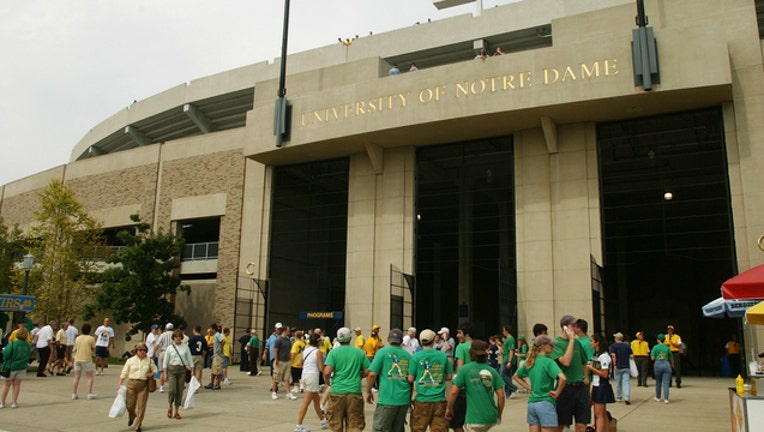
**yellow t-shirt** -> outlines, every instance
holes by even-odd
[[[376,353],[383,345],[380,339],[374,336],[370,336],[366,341],[363,348],[364,352],[367,357],[374,357]]]
[[[649,345],[647,341],[635,339],[631,342],[631,346],[632,352],[634,356],[649,356]]]
[[[355,347],[363,349],[364,343],[365,341],[363,336],[362,335],[358,335],[354,344],[355,346]]]
[[[230,336],[223,336],[223,338],[225,342],[224,352],[224,356],[228,358],[229,360],[233,358],[233,345],[231,344],[231,340]]]
[[[14,341],[17,339],[17,335],[18,329],[16,329],[12,331],[8,338],[8,341],[9,343]],[[27,333],[27,342],[30,342],[31,344],[31,335],[28,331]]]
[[[75,353],[74,356],[74,362],[92,362],[94,347],[95,349],[95,338],[90,335],[80,335],[75,339],[74,346]]]
[[[321,346],[319,348],[323,355],[326,356],[328,352],[332,349],[332,347],[331,343],[327,337],[323,337],[323,342]]]
[[[296,368],[301,368],[301,366],[299,365],[302,354],[307,344],[301,339],[297,339],[293,344],[290,352],[292,353],[291,360],[291,367]]]

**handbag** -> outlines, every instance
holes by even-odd
[[[185,382],[188,383],[191,381],[191,371],[185,364],[182,357],[174,344],[173,347],[178,355],[180,359],[182,364],[186,370],[185,371]]]
[[[155,378],[151,377],[146,380],[147,382],[147,388],[149,393],[152,393],[156,391],[157,387]]]

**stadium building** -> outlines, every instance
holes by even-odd
[[[130,214],[182,235],[187,243],[181,274],[193,292],[177,299],[177,309],[191,324],[217,322],[233,328],[236,337],[249,326],[268,334],[276,321],[304,327],[383,327],[453,328],[461,321],[474,321],[479,335],[498,333],[502,324],[511,323],[524,335],[539,321],[556,333],[559,316],[569,313],[588,320],[592,331],[657,334],[672,323],[689,346],[691,369],[718,369],[718,354],[731,334],[738,331],[739,320],[702,318],[701,305],[718,297],[722,281],[764,261],[764,251],[756,243],[764,232],[764,64],[761,41],[764,0],[646,0],[644,21],[634,0],[530,0],[363,37],[288,56],[286,80],[292,122],[280,148],[274,135],[274,104],[279,86],[279,58],[193,80],[133,104],[96,125],[73,148],[69,163],[2,186],[0,212],[7,223],[29,228],[38,205],[36,195],[53,178],[66,182],[91,215],[103,222],[109,236],[130,224]],[[505,54],[475,59],[481,48],[493,55],[499,47]],[[403,73],[388,75],[395,63]]]

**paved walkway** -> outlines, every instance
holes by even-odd
[[[197,408],[187,411],[181,410],[183,420],[167,419],[167,394],[156,392],[150,396],[143,431],[171,431],[236,432],[240,431],[277,432],[289,432],[293,430],[301,399],[290,401],[282,397],[275,401],[270,398],[269,379],[265,374],[259,377],[250,377],[236,369],[229,372],[232,385],[226,386],[220,391],[201,390],[197,395]],[[23,432],[30,431],[128,431],[125,417],[116,420],[108,418],[108,412],[114,398],[120,369],[113,364],[103,375],[96,377],[95,391],[99,396],[93,400],[85,399],[85,379],[80,384],[80,400],[71,400],[71,377],[36,378],[32,373],[23,383],[18,409],[5,408],[0,410],[0,431]],[[618,432],[652,431],[726,431],[730,429],[727,387],[734,385],[733,379],[686,377],[682,389],[671,388],[671,405],[653,402],[654,388],[632,388],[632,404],[628,406],[622,403],[610,404],[609,410],[618,421]],[[526,395],[520,395],[508,403],[503,423],[491,431],[527,432],[526,415]],[[305,424],[312,431],[319,431],[320,427],[314,413],[310,409]],[[371,427],[374,406],[367,405],[367,432]],[[9,394],[7,406],[11,403]]]

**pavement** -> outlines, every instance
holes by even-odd
[[[196,408],[189,410],[181,410],[182,420],[166,418],[167,393],[156,392],[150,395],[143,427],[143,431],[162,431],[293,432],[302,397],[295,401],[287,400],[281,390],[279,400],[272,400],[267,367],[259,377],[250,377],[236,368],[228,371],[232,385],[226,385],[219,391],[201,389],[196,395]],[[5,408],[0,410],[0,431],[22,432],[95,430],[99,432],[128,431],[127,418],[109,419],[108,413],[116,394],[120,365],[111,365],[102,376],[95,376],[94,392],[98,395],[93,401],[86,398],[86,379],[81,379],[78,400],[71,400],[72,376],[39,378],[29,373],[23,382],[17,410],[10,408],[10,393]],[[669,430],[673,432],[692,431],[730,431],[728,388],[735,385],[732,378],[684,377],[682,389],[670,388],[670,405],[653,401],[654,388],[652,379],[649,388],[636,387],[632,380],[631,405],[616,403],[608,405],[608,409],[618,421],[617,432],[647,431],[656,432]],[[527,394],[508,400],[501,425],[493,427],[492,431],[524,432],[528,430],[526,419]],[[309,409],[304,425],[313,431],[321,431],[320,424],[313,410]],[[374,406],[366,404],[366,431],[371,430]],[[207,383],[209,370],[205,370],[203,385]]]

